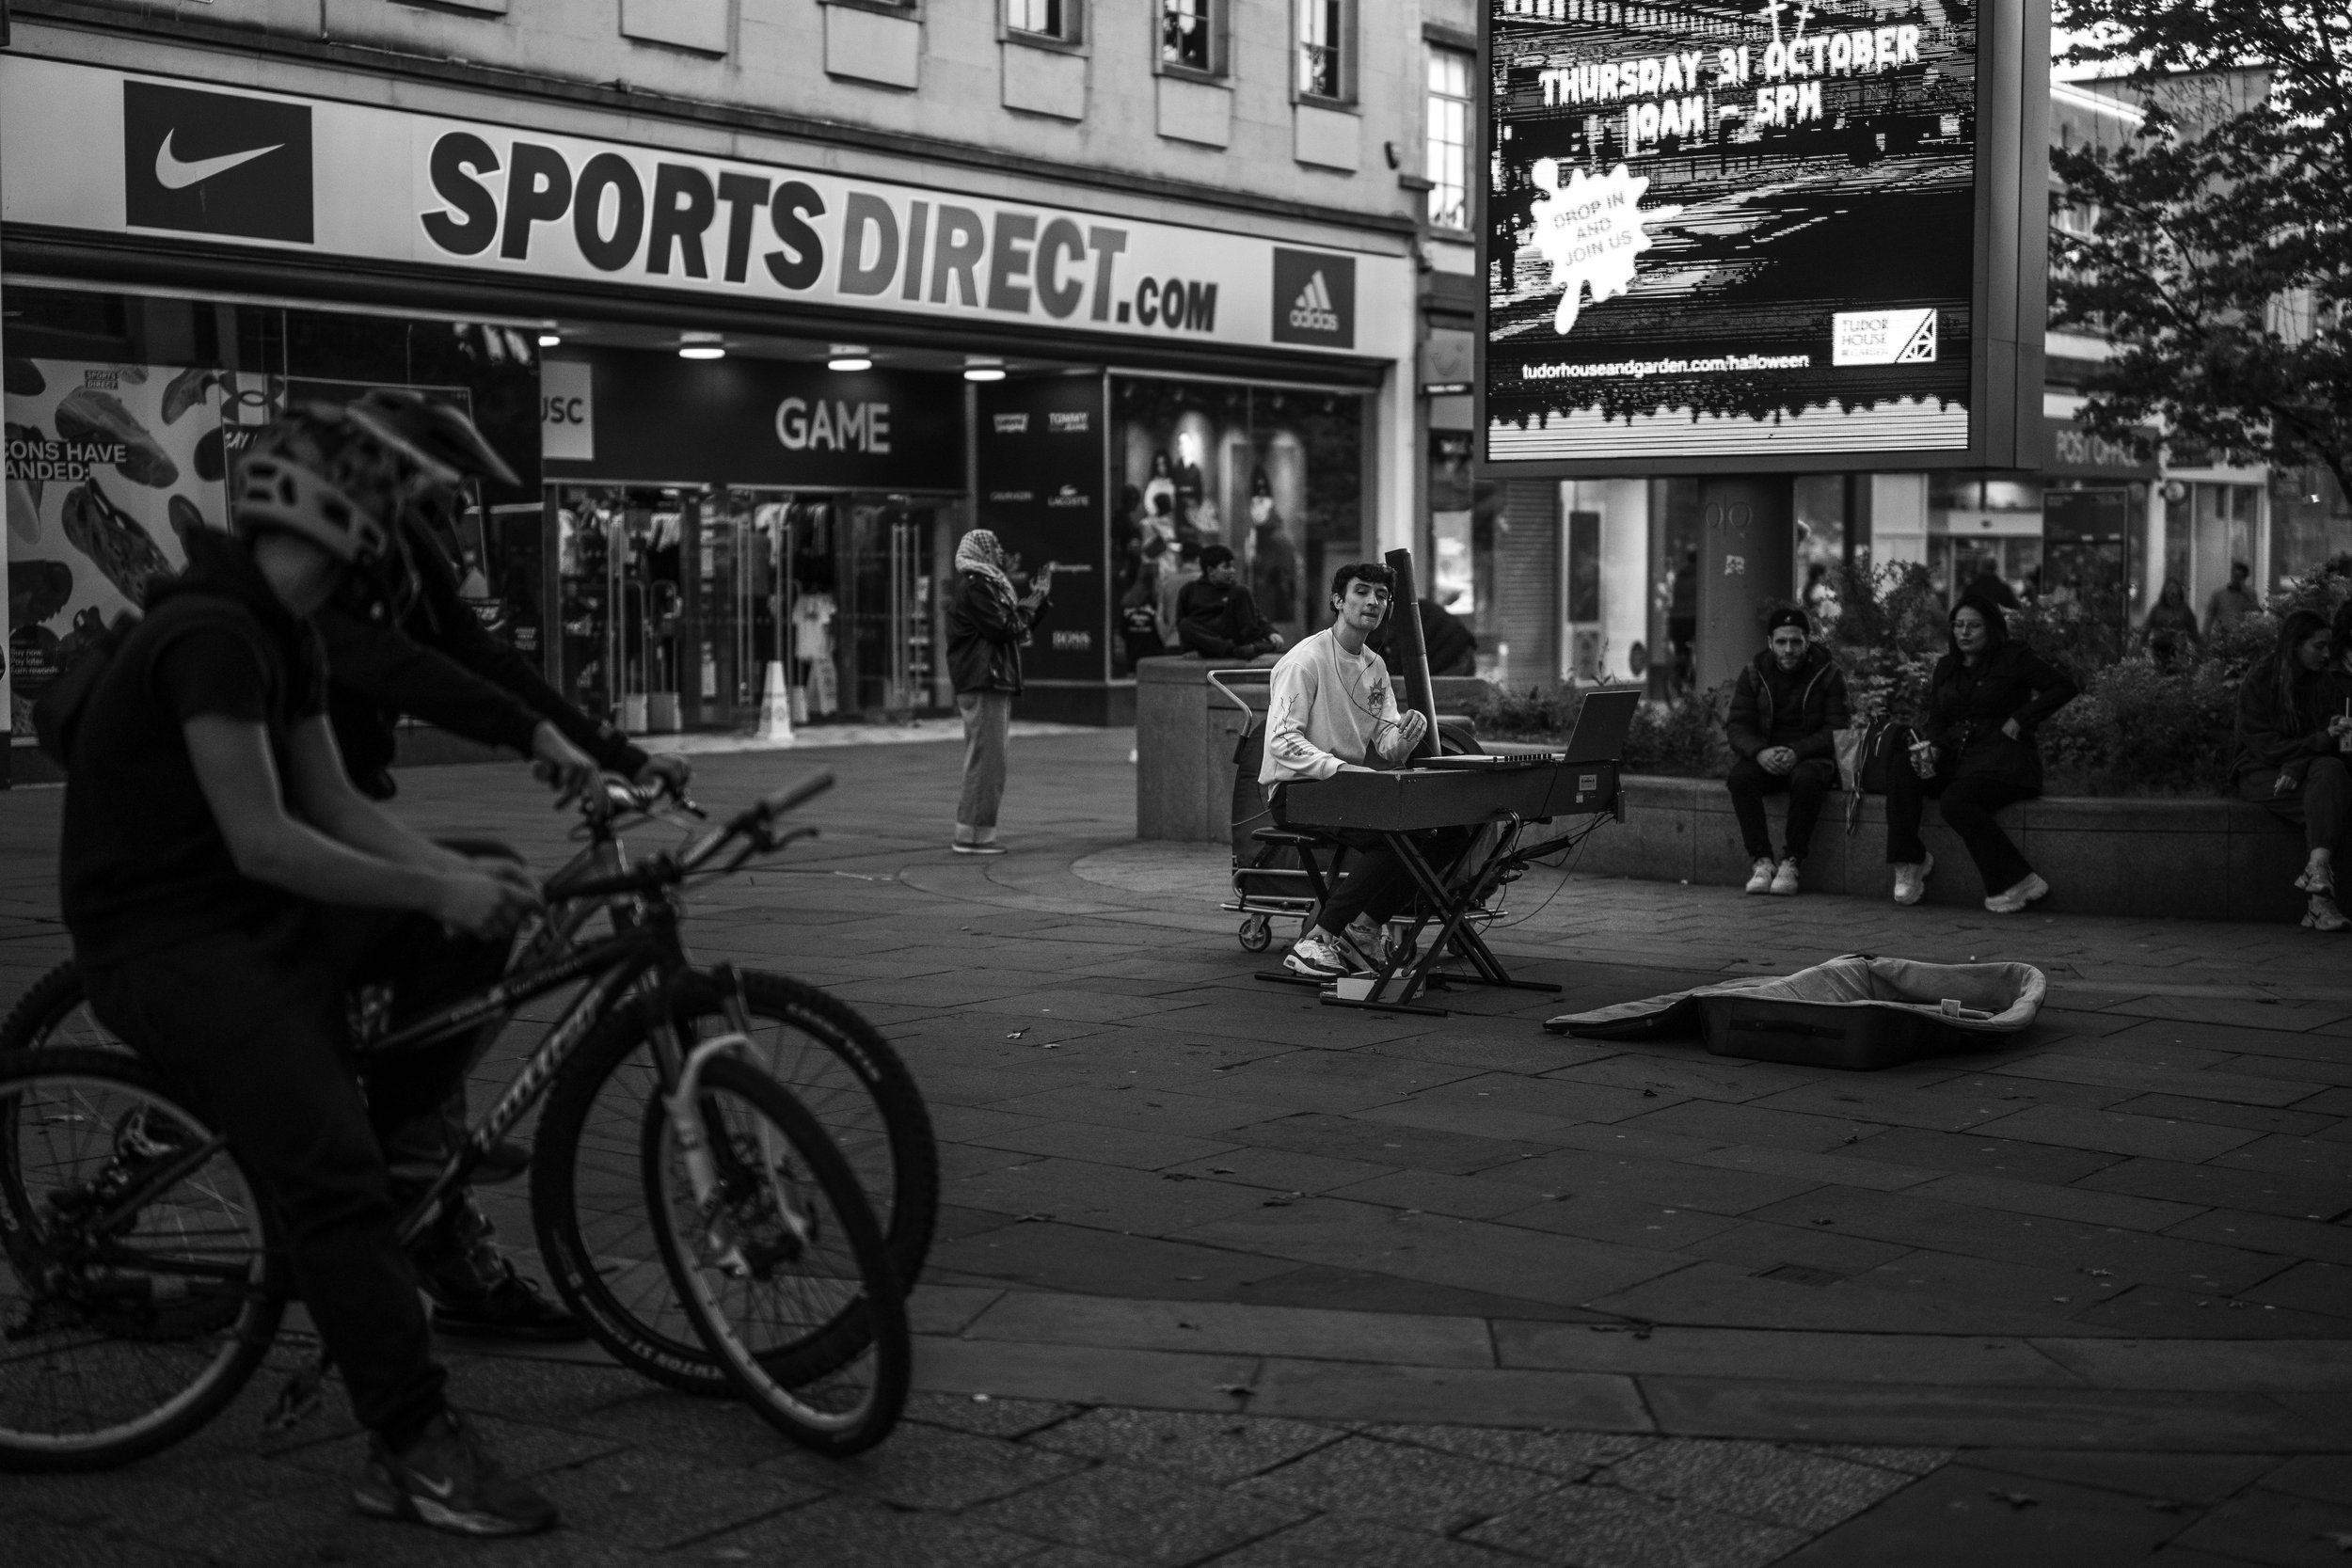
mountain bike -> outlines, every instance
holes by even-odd
[[[625,1192],[639,1153],[640,1112],[660,1081],[653,1018],[615,1000],[579,1050],[577,1068],[554,1087],[538,1127],[532,1164],[533,1209],[569,1217],[543,1245],[543,1259],[557,1293],[623,1364],[683,1392],[718,1396],[732,1387],[723,1370],[706,1350],[674,1289],[642,1205],[600,1205],[593,1196],[618,1178]],[[925,1262],[938,1214],[938,1156],[929,1116],[912,1076],[890,1043],[851,1007],[812,987],[778,974],[730,969],[670,976],[668,1022],[683,1039],[731,1032],[750,1039],[749,1058],[789,1089],[841,1149],[881,1220],[899,1279],[910,1290]],[[625,837],[672,805],[698,819],[700,809],[657,785],[636,787],[608,778],[580,801],[581,849],[546,882],[548,913],[517,942],[509,979],[580,953],[581,936],[599,911],[612,915],[615,933],[628,917],[633,895],[596,891],[631,865]],[[126,1051],[91,1011],[78,966],[70,958],[40,977],[0,1024],[0,1062],[15,1051],[69,1047]],[[516,994],[485,1016],[483,1056],[527,997]],[[381,998],[355,1008],[362,1043],[382,1014]]]
[[[532,1183],[532,1221],[546,1253],[582,1256],[583,1213],[641,1210],[673,1297],[726,1383],[789,1438],[820,1451],[847,1455],[882,1440],[904,1405],[910,1353],[902,1281],[856,1174],[814,1117],[754,1062],[745,990],[729,970],[695,971],[683,952],[680,891],[690,879],[726,876],[815,831],[776,832],[775,821],[832,784],[826,775],[768,797],[683,851],[573,880],[568,896],[619,901],[613,935],[509,974],[485,991],[384,1032],[364,1048],[389,1053],[440,1042],[575,982],[581,990],[400,1223],[404,1243],[419,1237],[487,1151],[545,1095],[541,1137],[577,1140],[609,1042],[641,1030],[649,1045],[648,1092],[635,1112],[634,1169],[541,1167]],[[125,1463],[179,1441],[219,1413],[257,1370],[275,1338],[291,1288],[275,1221],[231,1151],[151,1069],[128,1053],[57,1047],[0,1057],[0,1469],[87,1469]],[[282,1390],[272,1417],[289,1425],[318,1399],[326,1364],[314,1358]],[[705,1037],[676,1026],[714,1006],[731,1027]],[[611,1316],[587,1315],[592,1331],[621,1355]]]

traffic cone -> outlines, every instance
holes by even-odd
[[[782,661],[771,660],[766,664],[760,719],[756,733],[758,738],[771,743],[791,744],[794,739],[791,696]]]

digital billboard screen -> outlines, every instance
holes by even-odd
[[[1731,0],[1727,3],[1627,4],[1620,0],[1489,0],[1489,190],[1484,217],[1487,291],[1484,378],[1486,457],[1493,465],[1685,464],[1764,456],[1965,453],[1971,446],[1973,315],[1980,245],[1979,10],[1965,0]]]

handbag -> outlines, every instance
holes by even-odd
[[[1846,829],[1850,837],[1858,832],[1865,794],[1887,794],[1891,768],[1909,766],[1909,751],[1915,737],[1912,726],[1883,718],[1872,721],[1858,731],[1838,731],[1840,773],[1848,778]],[[1847,776],[1845,739],[1850,734],[1855,736],[1852,772]]]

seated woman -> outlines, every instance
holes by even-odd
[[[1896,869],[1894,898],[1899,904],[1916,904],[1935,863],[1918,837],[1924,799],[1938,798],[1944,820],[1963,839],[1983,880],[1986,909],[1998,913],[2017,913],[2051,891],[1994,818],[1998,809],[2039,796],[2043,773],[2033,737],[2038,724],[2078,693],[2074,681],[2022,644],[2011,642],[1999,608],[1974,589],[1954,607],[1947,621],[1951,648],[1931,671],[1924,718],[1906,766],[1889,768],[1887,860]]]
[[[1834,733],[1849,724],[1845,676],[1826,649],[1811,641],[1808,618],[1804,610],[1789,607],[1774,612],[1768,621],[1767,646],[1738,676],[1726,722],[1727,738],[1737,756],[1725,779],[1753,870],[1744,891],[1788,896],[1799,893],[1801,866],[1828,793],[1839,787]],[[1784,857],[1774,860],[1763,799],[1786,791],[1789,797]]]
[[[2237,793],[2305,830],[2308,863],[2293,885],[2309,895],[2302,927],[2331,933],[2352,926],[2336,902],[2332,865],[2352,812],[2352,773],[2348,773],[2345,755],[2352,739],[2352,673],[2346,673],[2345,646],[2317,611],[2296,610],[2284,619],[2274,656],[2256,664],[2242,680],[2237,707],[2233,773]],[[2352,615],[2338,615],[2342,634],[2352,634]]]

